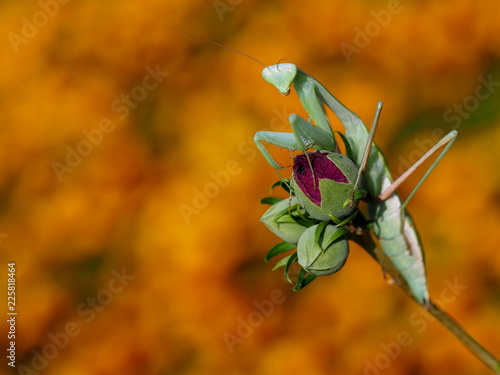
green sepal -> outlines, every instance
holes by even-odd
[[[302,289],[312,282],[317,276],[306,273],[308,272],[303,268],[301,268],[301,269],[298,276],[296,284],[294,288],[294,291],[298,291]]]
[[[325,248],[321,247],[320,240],[328,223],[327,221],[322,221],[324,222],[319,223],[315,230],[314,239],[314,243],[323,250],[327,248],[327,245]]]
[[[339,219],[333,215],[329,214],[328,216],[329,216],[331,221],[337,225],[335,226],[339,226],[343,221]]]
[[[297,214],[299,216],[293,216],[293,219],[299,224],[308,227],[313,225],[317,223],[317,221],[318,220],[312,219],[308,216],[307,217],[307,213],[300,204],[297,203],[290,206],[290,208],[289,212],[293,214]]]
[[[289,270],[292,264],[298,259],[297,252],[294,252],[288,259],[285,266],[284,271],[284,275],[287,281],[291,284],[293,284],[293,283],[289,276]]]
[[[285,190],[289,195],[290,193],[290,183],[288,178],[283,178],[275,182],[271,185],[270,189],[271,193],[272,191],[275,187],[279,186]]]
[[[271,197],[266,197],[261,199],[260,202],[262,204],[274,205],[275,204],[283,200],[283,198],[273,197],[269,196]]]
[[[343,236],[348,232],[347,230],[343,228],[339,228],[330,238],[324,245],[323,247],[324,247],[323,251],[324,251],[339,238]]]
[[[281,186],[281,184],[282,180],[279,180],[275,182],[271,185],[270,190],[272,191],[275,187],[280,186]]]
[[[296,248],[296,244],[291,243],[284,241],[280,243],[279,243],[270,249],[267,253],[264,258],[265,262],[269,261],[272,258],[284,252],[286,252],[295,248]]]
[[[356,211],[351,214],[350,216],[345,219],[341,221],[338,220],[336,221],[332,219],[336,225],[335,225],[336,227],[340,227],[347,224],[348,223],[356,217],[359,211],[356,210]]]
[[[368,195],[367,194],[366,190],[361,189],[357,189],[351,196],[352,197],[347,198],[343,205],[343,207],[345,207],[351,203],[351,202],[363,199],[364,198]]]
[[[353,195],[354,200],[359,200],[365,198],[367,195],[367,191],[363,189],[359,189],[355,191],[354,196]]]
[[[290,255],[281,259],[282,260],[278,261],[272,269],[272,271],[273,271],[279,268],[279,267],[286,266],[287,263],[289,259],[289,258],[294,254]]]
[[[291,194],[290,181],[290,179],[286,178],[288,179],[283,179],[280,181],[280,185],[283,189],[284,190],[289,194]]]
[[[329,239],[323,239],[322,237],[324,236],[326,227],[329,223],[326,221],[319,223],[315,230],[315,234],[314,239],[316,245],[323,251],[324,251],[334,242],[348,232],[343,228],[338,228],[338,230],[333,233]],[[323,242],[323,245],[320,243]]]

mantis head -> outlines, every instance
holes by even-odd
[[[297,69],[296,65],[289,63],[285,63],[283,64],[278,64],[267,67],[263,69],[262,74],[264,80],[270,83],[278,89],[281,94],[285,96],[289,94],[291,85],[295,78],[297,73]]]

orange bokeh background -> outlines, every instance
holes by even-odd
[[[260,78],[261,66],[243,56],[164,27],[163,23],[243,51],[266,63],[293,62],[327,86],[333,94],[370,124],[378,99],[385,103],[376,139],[396,173],[435,142],[436,129],[460,131],[456,143],[408,206],[420,231],[426,254],[430,293],[483,344],[499,356],[500,268],[500,116],[500,5],[496,0],[402,1],[314,1],[307,3],[276,1],[96,1],[64,2],[45,0],[38,2],[2,2],[0,16],[3,37],[0,88],[0,230],[2,237],[0,257],[7,281],[7,262],[16,262],[17,292],[16,364],[24,366],[12,369],[3,358],[0,374],[34,373],[75,375],[86,374],[489,374],[488,370],[454,338],[383,278],[380,268],[363,250],[353,245],[345,269],[296,293],[262,257],[278,240],[258,220],[266,208],[258,203],[277,176],[252,144],[254,132],[268,128],[289,132],[286,117],[291,113],[305,114],[294,92],[285,98]],[[8,348],[7,322],[0,323],[2,349]],[[399,190],[404,198],[416,183],[422,171]],[[449,294],[453,282],[466,287]]]

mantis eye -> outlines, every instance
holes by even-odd
[[[345,202],[349,200],[355,190],[355,185],[358,173],[358,169],[352,160],[342,154],[336,153],[324,153],[316,152],[296,156],[294,159],[293,172],[293,177],[291,181],[291,185],[299,203],[303,206],[312,218],[320,220],[330,220],[331,216],[341,219],[350,215],[356,210],[359,200],[353,200],[351,204],[345,205]]]
[[[306,174],[308,170],[307,169],[305,164],[298,164],[296,168],[296,171],[294,171],[299,177],[299,175],[301,176]]]

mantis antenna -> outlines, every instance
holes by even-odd
[[[235,49],[228,46],[223,45],[214,41],[207,39],[198,35],[192,34],[165,24],[161,24],[164,26],[178,32],[189,36],[198,39],[215,45],[226,49],[246,57],[256,62],[265,67],[267,67],[268,66],[259,60],[245,53]]]

